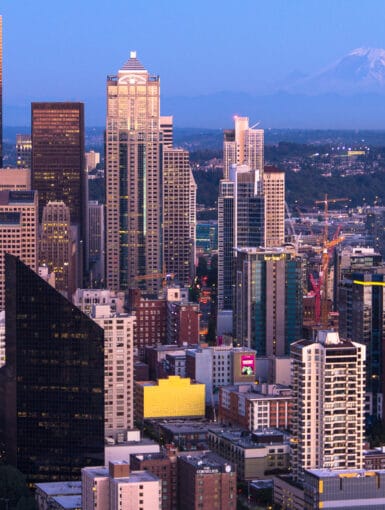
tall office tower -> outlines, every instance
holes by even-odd
[[[131,52],[130,58],[118,72],[117,76],[108,76],[107,81],[106,167],[106,216],[107,236],[106,257],[107,287],[111,289],[126,289],[138,282],[137,276],[146,275],[145,283],[147,291],[152,292],[158,291],[160,279],[150,279],[150,274],[159,274],[162,269],[161,227],[162,223],[161,142],[162,134],[160,128],[159,103],[160,79],[156,76],[151,76],[136,57],[136,52]]]
[[[223,173],[224,179],[228,179],[230,174],[230,167],[234,164],[248,164],[252,170],[259,170],[261,176],[263,174],[264,164],[264,130],[260,129],[250,128],[248,117],[244,117],[234,116],[234,123],[235,125],[233,130],[224,130],[223,157],[223,162],[224,168]]]
[[[194,276],[194,238],[191,238],[191,219],[193,214],[191,210],[191,192],[190,188],[192,184],[188,150],[165,148],[163,152],[163,264],[167,273],[173,273],[175,279],[183,285],[190,284]]]
[[[17,168],[31,168],[32,143],[31,135],[27,134],[16,134],[16,154],[17,160],[16,162]]]
[[[282,246],[285,242],[285,173],[281,170],[272,166],[265,166],[263,176],[263,184],[265,204],[265,228],[264,241],[267,248]]]
[[[291,345],[293,401],[292,423],[291,462],[293,475],[299,482],[303,481],[304,470],[315,469],[347,470],[363,468],[364,420],[365,374],[365,345],[341,339],[337,333],[332,331],[319,331],[316,341],[300,340]]]
[[[160,130],[162,134],[162,139],[163,147],[173,148],[173,116],[160,116]]]
[[[86,182],[84,152],[84,103],[57,102],[32,103],[32,189],[39,191],[39,221],[41,221],[43,208],[50,201],[57,201],[62,200],[70,209],[71,223],[82,227],[87,208],[86,193]]]
[[[248,247],[257,247],[263,245],[264,225],[264,203],[259,171],[252,170],[246,165],[231,165],[230,170],[230,180],[221,180],[218,204],[218,310],[231,310],[233,306],[234,280],[234,257],[236,253],[233,248]]]
[[[195,265],[197,264],[196,249],[196,242],[197,220],[197,211],[196,207],[197,201],[197,185],[191,169],[190,167],[190,178],[189,195],[190,205],[189,209],[190,217],[189,221],[190,227],[190,237],[192,244],[192,265],[193,263],[192,271],[195,275]]]
[[[384,418],[383,394],[385,389],[385,371],[383,346],[385,342],[385,267],[378,266],[362,270],[358,270],[347,273],[339,284],[338,291],[339,329],[340,335],[355,342],[363,343],[366,347],[367,358],[366,369],[366,413],[375,420]]]
[[[30,482],[79,479],[81,467],[104,463],[104,334],[101,328],[23,263],[15,256],[6,254],[6,368],[9,378],[6,386],[5,411],[5,440],[7,461],[22,471]]]
[[[0,14],[0,168],[4,167],[3,166],[3,130],[2,125],[3,117],[2,96],[2,85],[3,81],[2,70],[2,17]]]
[[[133,315],[112,313],[110,305],[94,305],[90,316],[104,331],[105,359],[105,373],[104,377],[105,397],[105,436],[118,440],[124,441],[127,435],[127,431],[133,428],[134,423],[133,414],[133,378],[134,374],[133,363],[133,334],[135,319]]]
[[[92,282],[102,283],[105,279],[105,240],[104,217],[104,205],[100,204],[96,201],[88,201],[88,223],[89,227],[88,232],[88,240],[87,244],[88,248],[88,263],[90,274],[90,281]]]
[[[218,292],[217,296],[218,302],[218,310],[232,310],[233,294],[233,249],[235,245],[234,240],[234,182],[227,180],[221,180],[219,187],[218,210]]]
[[[49,273],[55,273],[55,288],[66,297],[71,300],[76,287],[76,257],[77,259],[76,247],[72,235],[70,221],[70,211],[63,201],[52,202],[50,201],[44,206],[43,211],[41,229],[39,244],[39,266],[46,266]]]
[[[131,471],[129,462],[117,461],[111,461],[108,467],[91,467],[82,469],[82,509],[87,510],[121,510],[125,509],[136,510],[143,510],[147,509],[156,510],[161,510],[161,481],[154,475],[147,471]]]
[[[234,332],[237,342],[245,346],[256,350],[259,356],[280,356],[289,354],[291,344],[302,337],[302,259],[296,256],[292,250],[251,248],[238,248],[235,266],[234,323]]]
[[[18,257],[34,271],[36,271],[38,258],[37,250],[38,210],[38,200],[36,191],[0,191],[0,311],[4,309],[5,303],[5,254],[9,253]]]

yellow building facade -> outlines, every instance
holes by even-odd
[[[135,388],[135,411],[137,420],[141,420],[149,418],[186,417],[203,417],[205,414],[205,385],[198,383],[191,383],[190,378],[182,378],[179,376],[170,376],[166,379],[161,379],[157,382],[151,381],[137,382]]]

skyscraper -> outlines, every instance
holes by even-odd
[[[365,345],[340,339],[338,333],[331,331],[319,331],[316,341],[300,340],[291,345],[293,398],[292,428],[292,471],[295,479],[303,482],[304,470],[324,468],[334,470],[363,469],[364,415],[365,381]]]
[[[9,376],[4,407],[5,413],[5,440],[7,461],[22,471],[30,482],[79,479],[81,467],[104,463],[104,334],[102,329],[16,257],[6,254],[6,369]]]
[[[2,70],[2,17],[0,14],[0,168],[4,167],[3,166],[3,131],[2,124],[3,118],[2,97],[2,85],[3,81]]]
[[[221,180],[218,204],[218,310],[231,310],[233,306],[234,278],[234,258],[237,254],[234,248],[247,247],[258,247],[263,245],[264,233],[264,202],[262,194],[262,185],[259,171],[253,170],[247,165],[231,165],[230,170],[229,180]]]
[[[291,343],[301,338],[302,334],[302,259],[296,256],[293,251],[280,249],[238,248],[237,253],[235,267],[234,322],[234,333],[237,340],[243,345],[256,350],[259,356],[278,356],[289,355]]]
[[[176,279],[183,285],[191,283],[194,276],[194,244],[195,239],[192,235],[191,221],[194,217],[195,205],[191,199],[191,187],[193,187],[195,198],[195,182],[191,173],[189,161],[189,153],[182,149],[165,148],[163,154],[163,262],[166,272],[174,274]]]
[[[84,154],[84,103],[55,102],[45,103],[32,103],[32,189],[39,191],[39,221],[41,221],[43,208],[50,201],[62,200],[70,209],[71,223],[81,226],[86,215],[86,182]]]
[[[160,77],[150,75],[136,57],[136,52],[131,52],[129,60],[123,65],[116,76],[108,76],[107,81],[106,165],[106,223],[107,227],[106,266],[107,287],[111,289],[126,289],[135,282],[138,275],[160,274],[162,268],[161,251],[162,200],[161,195],[162,184],[161,175],[161,142],[159,94],[160,90]],[[150,279],[146,276],[146,286],[148,291],[156,291],[160,282],[159,278]]]
[[[263,190],[265,202],[265,227],[264,240],[266,248],[279,247],[285,243],[285,173],[281,170],[273,166],[265,166],[263,176]]]
[[[63,201],[59,201],[53,202],[49,201],[43,208],[43,212],[39,245],[39,266],[47,266],[49,273],[55,273],[55,288],[70,300],[75,289],[76,275],[76,246],[73,239],[70,222],[70,211]]]
[[[38,254],[37,239],[38,221],[37,217],[38,209],[38,200],[36,191],[0,191],[0,311],[4,309],[5,303],[5,253],[12,254],[18,257],[34,271],[37,271]]]
[[[16,134],[16,154],[17,160],[16,162],[17,168],[31,168],[32,143],[31,134]]]
[[[236,164],[248,164],[252,170],[259,170],[261,177],[264,169],[264,130],[260,129],[256,129],[253,127],[249,127],[249,117],[234,116],[234,130],[224,130],[223,155],[223,159],[224,169],[223,173],[224,179],[228,179],[231,165]]]

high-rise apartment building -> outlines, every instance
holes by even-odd
[[[17,168],[31,168],[32,143],[31,134],[16,134],[16,154],[17,160],[16,162]]]
[[[21,470],[30,482],[79,479],[81,467],[104,463],[104,334],[101,328],[15,256],[6,254],[6,369],[8,376],[3,407],[5,416],[5,442],[7,462]]]
[[[2,93],[3,85],[3,81],[2,66],[3,68],[2,57],[3,52],[2,49],[2,17],[0,14],[0,168],[4,167],[3,166],[3,129],[2,124],[3,120]]]
[[[249,117],[234,116],[234,130],[224,130],[223,157],[224,170],[223,171],[224,179],[228,179],[230,174],[230,167],[234,164],[240,165],[245,164],[249,165],[252,170],[258,170],[262,176],[264,165],[264,130],[260,129],[256,129],[253,127],[249,127]]]
[[[183,285],[191,283],[194,276],[194,258],[195,238],[191,234],[195,228],[191,228],[191,221],[194,215],[195,208],[190,196],[196,188],[194,179],[191,172],[189,161],[189,152],[182,149],[165,148],[163,152],[163,264],[167,273],[172,273],[175,279]],[[192,221],[194,226],[196,221]],[[193,191],[190,190],[193,185]]]
[[[105,390],[105,436],[118,440],[125,440],[128,430],[133,428],[134,423],[133,408],[133,380],[134,376],[133,361],[133,337],[135,317],[133,315],[112,313],[110,305],[94,305],[90,317],[104,330],[105,364],[104,384]]]
[[[292,457],[291,464],[294,478],[301,482],[304,476],[304,470],[317,469],[344,470],[363,469],[364,417],[365,375],[365,345],[341,339],[335,331],[319,331],[316,340],[299,340],[291,345],[293,406],[291,429],[292,433]]]
[[[36,191],[0,191],[0,311],[4,309],[5,305],[5,253],[13,254],[18,257],[35,272],[37,269],[38,255],[37,251],[38,209],[38,200]]]
[[[162,134],[162,138],[163,146],[165,147],[172,148],[173,146],[173,116],[160,116],[160,129]]]
[[[264,244],[267,248],[278,247],[282,246],[285,242],[285,173],[276,167],[270,166],[265,166],[263,176],[263,189],[265,204],[265,221]]]
[[[85,153],[85,154],[86,169],[88,173],[90,170],[94,170],[96,167],[100,162],[100,153],[92,150],[90,151]]]
[[[238,248],[237,253],[235,271],[234,326],[234,332],[237,342],[243,345],[256,350],[258,356],[276,356],[289,355],[291,343],[301,338],[302,334],[302,259],[289,249]]]
[[[86,189],[84,151],[84,103],[56,102],[45,102],[43,103],[32,103],[32,189],[39,191],[39,218],[41,222],[43,207],[50,201],[57,201],[62,200],[70,209],[71,223],[81,226],[86,215]]]
[[[129,60],[122,67],[116,76],[108,76],[107,81],[106,167],[106,224],[107,228],[106,265],[107,287],[111,289],[125,289],[138,282],[137,276],[146,275],[145,283],[148,291],[156,291],[161,283],[159,278],[150,279],[150,274],[159,275],[162,269],[162,252],[161,228],[162,222],[161,137],[159,106],[160,81],[158,76],[151,76],[137,58],[135,52],[131,52]]]
[[[234,280],[234,266],[236,253],[235,248],[244,247],[258,247],[264,245],[264,201],[262,193],[262,184],[259,171],[252,170],[248,165],[231,165],[229,179],[221,180],[218,204],[218,310],[231,310],[233,306]]]
[[[55,288],[70,300],[76,288],[76,245],[72,237],[70,218],[70,211],[63,201],[52,202],[50,201],[44,206],[43,211],[39,244],[39,266],[47,266],[49,274],[55,273]]]

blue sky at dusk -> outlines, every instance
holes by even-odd
[[[10,106],[28,109],[31,100],[78,100],[86,102],[98,111],[92,114],[102,122],[103,116],[106,75],[115,73],[128,57],[130,50],[137,50],[138,57],[149,71],[160,75],[163,96],[194,96],[224,91],[255,93],[268,91],[271,84],[284,81],[286,76],[295,70],[307,73],[315,72],[357,47],[385,47],[385,1],[371,0],[365,3],[361,0],[268,0],[243,0],[239,3],[216,0],[177,1],[173,0],[116,0],[109,2],[98,0],[68,0],[61,2],[42,0],[2,0],[0,10],[3,17],[3,48],[5,123],[14,124]]]

